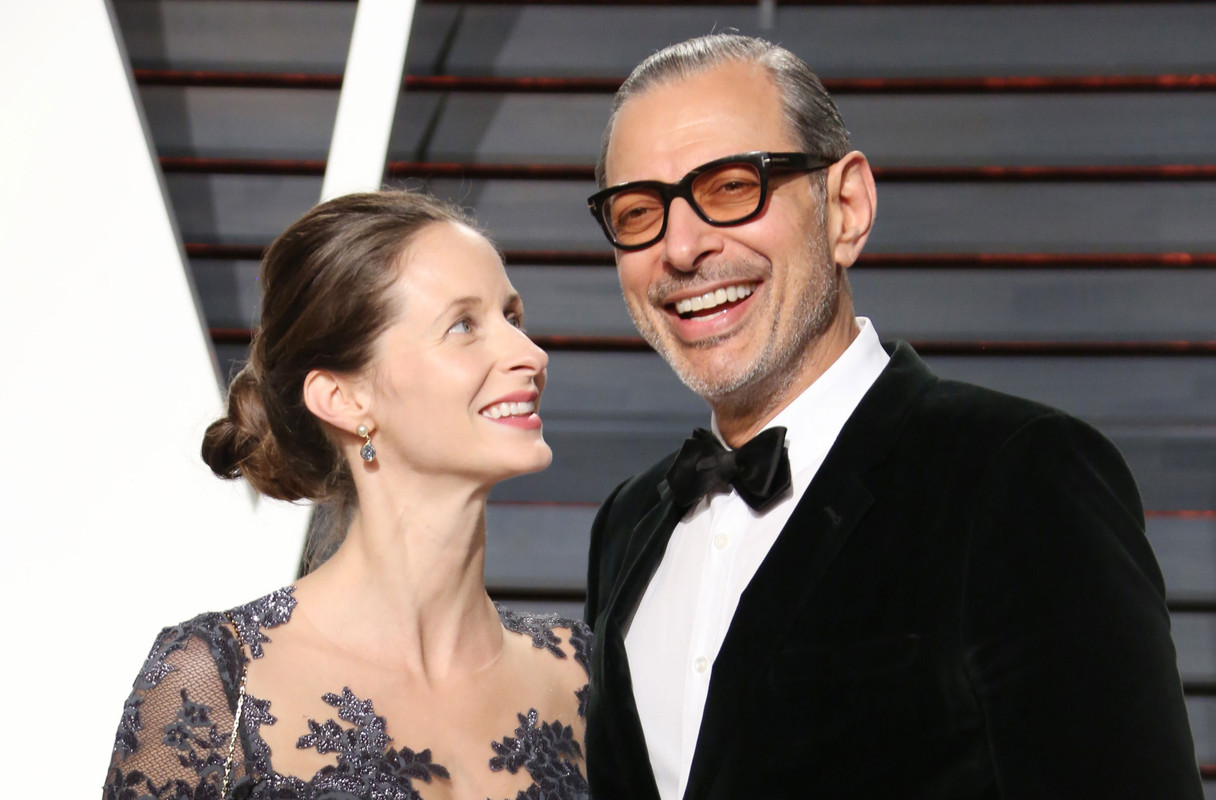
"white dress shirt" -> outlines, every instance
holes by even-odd
[[[786,443],[791,466],[792,492],[762,514],[753,511],[735,491],[714,494],[693,506],[675,528],[664,555],[641,600],[626,633],[625,642],[636,702],[661,800],[679,800],[684,794],[702,719],[712,667],[742,593],[773,545],[851,414],[889,360],[869,319],[858,317],[860,333],[836,362],[765,427],[786,426]],[[711,430],[722,440],[715,418]]]

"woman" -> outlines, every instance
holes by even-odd
[[[209,426],[202,455],[218,476],[245,479],[270,498],[323,502],[341,535],[330,558],[295,584],[225,613],[209,613],[161,632],[124,708],[104,796],[175,798],[586,798],[581,747],[589,633],[581,623],[496,609],[487,596],[483,577],[486,495],[502,479],[544,469],[551,461],[537,412],[548,357],[522,331],[523,310],[494,247],[455,209],[415,193],[387,192],[345,196],[313,208],[273,243],[262,262],[263,309],[249,364],[230,383],[227,415]]]

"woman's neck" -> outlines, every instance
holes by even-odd
[[[335,646],[392,669],[404,670],[429,680],[441,680],[454,671],[464,672],[489,665],[501,654],[503,630],[484,585],[485,529],[485,492],[417,485],[389,496],[377,496],[376,487],[361,487],[360,506],[340,547],[328,561],[298,583],[297,595],[314,627]]]

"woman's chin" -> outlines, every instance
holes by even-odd
[[[530,452],[508,466],[503,475],[495,480],[495,483],[512,478],[544,471],[551,465],[553,458],[551,448],[541,439]]]
[[[551,465],[553,460],[552,450],[542,439],[538,443],[532,456],[528,462],[521,470],[519,474],[530,474],[543,471]]]

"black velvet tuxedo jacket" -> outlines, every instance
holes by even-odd
[[[905,343],[894,346],[891,360],[850,419],[741,599],[713,668],[685,800],[780,798],[1079,800],[1202,798],[1202,794],[1170,632],[1162,579],[1145,537],[1138,490],[1115,447],[1086,424],[1053,409],[984,389],[936,378]],[[658,800],[634,697],[622,636],[684,510],[674,506],[663,478],[672,457],[619,486],[598,512],[592,535],[586,612],[596,634],[585,744],[594,800]]]

